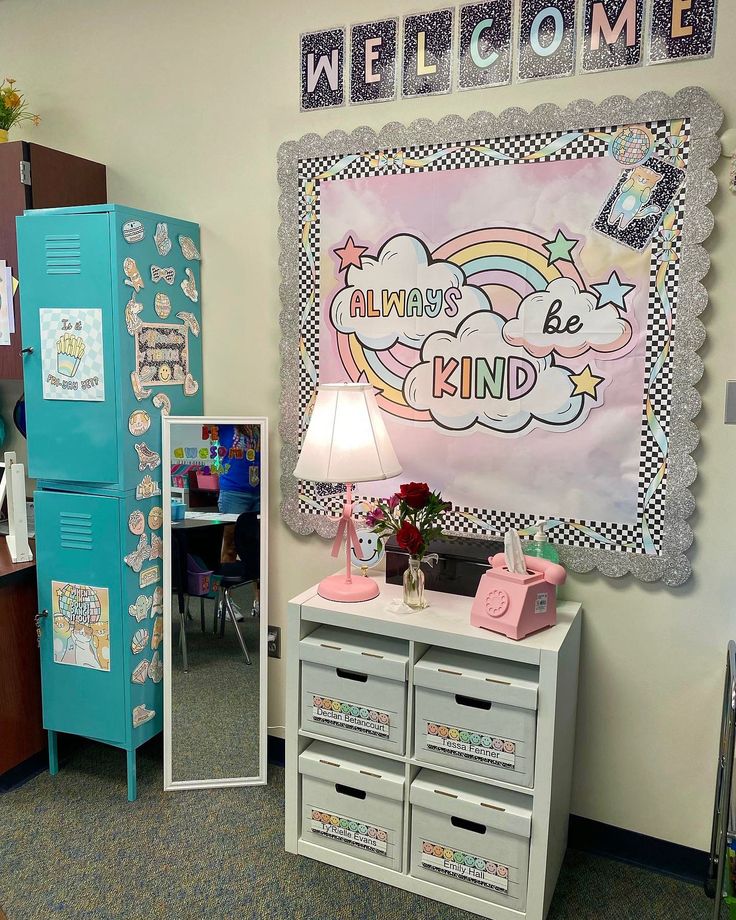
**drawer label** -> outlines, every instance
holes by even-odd
[[[427,749],[513,770],[516,764],[516,742],[468,729],[427,721],[425,742]]]
[[[389,832],[385,829],[352,818],[337,814],[324,812],[316,808],[310,806],[311,814],[311,831],[319,835],[342,841],[343,843],[386,856],[388,848]]]
[[[372,736],[388,739],[390,730],[390,713],[383,711],[365,707],[351,702],[313,695],[312,720],[318,723],[336,726]]]
[[[425,840],[422,844],[422,867],[445,875],[454,877],[499,892],[508,893],[509,883],[509,867],[478,856]]]

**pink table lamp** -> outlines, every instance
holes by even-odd
[[[354,483],[390,479],[403,471],[390,440],[371,385],[354,383],[319,385],[311,419],[294,473],[297,479],[346,484],[346,499],[331,554],[337,556],[344,537],[346,544],[346,573],[329,576],[320,582],[317,593],[324,599],[343,602],[358,602],[372,599],[379,594],[379,587],[373,579],[363,576],[352,577],[351,545],[359,558],[362,554],[352,514],[352,487]]]

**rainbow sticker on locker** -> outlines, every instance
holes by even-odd
[[[503,893],[509,893],[509,867],[476,855],[425,840],[422,843],[421,864],[423,868]]]
[[[388,851],[390,832],[380,827],[367,824],[357,819],[323,811],[308,805],[311,815],[310,828],[311,832],[334,840],[338,840],[345,844],[386,856]]]
[[[487,734],[440,723],[426,722],[425,743],[427,749],[495,766],[513,770],[516,768],[516,755],[517,743],[513,740],[491,736]]]
[[[378,710],[368,710],[358,704],[347,701],[341,701],[314,695],[312,703],[312,721],[321,724],[329,725],[385,739],[389,739],[391,722],[390,713]]]

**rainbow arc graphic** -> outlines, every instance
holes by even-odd
[[[463,269],[468,283],[482,289],[496,310],[510,318],[523,298],[531,293],[545,290],[550,282],[561,277],[573,278],[582,290],[586,285],[574,262],[559,260],[550,263],[545,243],[550,242],[538,234],[509,227],[490,227],[462,234],[444,243],[432,253],[433,259],[450,262]],[[370,383],[376,389],[378,404],[387,412],[397,417],[418,422],[431,422],[430,412],[417,410],[407,405],[402,388],[406,373],[419,362],[420,350],[398,343],[386,350],[377,351],[364,347],[356,335],[337,332],[337,343],[341,360],[350,380]]]

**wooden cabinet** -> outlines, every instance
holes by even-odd
[[[103,203],[107,200],[106,169],[104,165],[32,143],[16,141],[0,145],[0,259],[4,259],[18,277],[18,267],[15,218],[29,208],[48,208]],[[15,330],[9,347],[0,347],[0,379],[20,379],[23,375],[20,351],[21,347],[19,297],[19,291],[14,300]]]
[[[0,645],[0,776],[44,749],[46,741],[42,726],[40,671],[34,617],[38,609],[34,562],[13,564],[4,537],[0,536],[0,624],[4,641]]]

